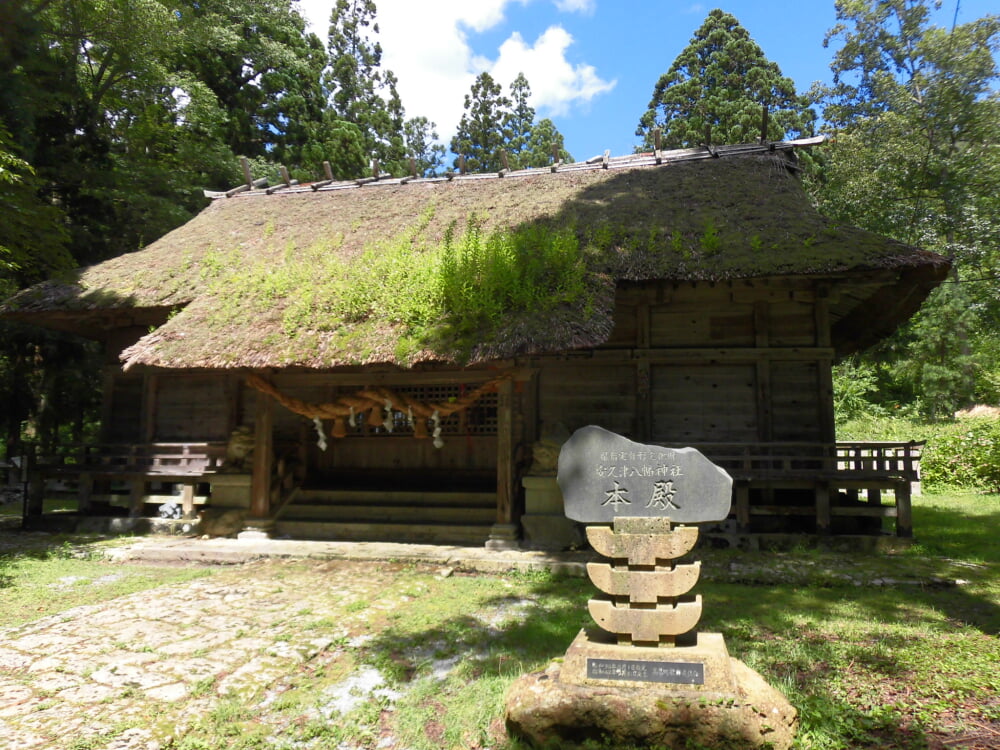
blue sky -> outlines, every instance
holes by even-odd
[[[567,148],[578,161],[610,150],[614,156],[631,152],[639,139],[633,134],[659,76],[667,70],[712,8],[719,7],[733,14],[767,54],[804,94],[814,81],[829,82],[832,51],[823,47],[823,37],[836,21],[833,0],[731,0],[725,3],[698,3],[687,0],[376,0],[384,65],[398,76],[400,93],[408,116],[423,115],[434,121],[445,144],[453,134],[462,113],[463,98],[478,73],[488,71],[506,87],[521,70],[530,82],[538,118],[550,117],[565,136]],[[950,26],[957,9],[959,24],[999,10],[995,0],[945,0],[933,19],[938,25]],[[332,0],[299,0],[301,10],[324,41]]]

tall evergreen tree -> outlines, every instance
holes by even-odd
[[[503,125],[504,134],[507,142],[506,148],[510,156],[518,166],[527,166],[521,162],[521,154],[526,149],[534,127],[535,109],[529,105],[528,100],[531,94],[530,84],[522,71],[509,86],[509,110],[505,113]]]
[[[557,151],[558,159],[564,163],[573,163],[573,157],[565,148],[563,136],[550,118],[544,118],[532,126],[526,143],[518,155],[519,164],[523,168],[549,166],[553,160],[553,146]]]
[[[502,88],[489,73],[483,72],[477,77],[464,101],[464,112],[455,135],[451,141],[451,151],[457,155],[465,157],[467,169],[472,172],[500,171],[503,167],[500,151],[507,146],[507,136],[504,129],[504,122],[510,107],[510,101],[503,93]]]
[[[376,6],[373,0],[337,0],[331,12],[328,40],[329,67],[325,79],[331,114],[358,127],[361,133],[363,150],[378,162],[381,170],[397,173],[405,172],[404,110],[396,89],[397,80],[392,71],[381,68],[382,49],[380,44],[369,39],[369,28],[372,35],[377,35],[379,30],[375,20]]]
[[[438,136],[434,124],[424,116],[408,119],[404,125],[404,133],[407,157],[415,160],[417,175],[427,177],[435,176],[442,167],[446,150],[444,146],[438,142]]]
[[[527,103],[532,90],[524,74],[520,72],[509,88],[510,96],[504,96],[501,86],[486,72],[478,76],[465,100],[465,111],[455,136],[451,142],[451,151],[467,158],[466,165],[469,171],[480,172],[498,171],[504,167],[500,152],[505,151],[508,157],[507,164],[512,169],[546,166],[551,163],[552,147],[558,145],[562,161],[572,160],[563,147],[563,137],[551,120],[547,118],[535,124],[535,109]]]
[[[911,325],[868,355],[886,376],[882,391],[915,399],[928,415],[943,416],[974,398],[996,399],[1000,370],[996,341],[1000,332],[1000,310],[993,290],[1000,273],[1000,152],[1000,101],[994,87],[1000,78],[993,55],[1000,46],[1000,17],[989,16],[948,29],[931,26],[929,0],[882,0],[878,2],[836,2],[838,24],[827,34],[827,43],[841,43],[833,57],[834,84],[816,91],[826,105],[823,116],[838,129],[835,147],[828,149],[817,193],[822,209],[829,215],[954,257],[953,277],[930,297]]]
[[[716,8],[711,11],[688,45],[656,83],[647,111],[641,118],[636,135],[643,136],[645,147],[653,147],[653,129],[662,129],[663,143],[670,147],[692,147],[704,142],[708,130],[713,144],[732,144],[753,142],[760,138],[764,105],[769,109],[767,138],[777,140],[812,133],[815,116],[805,99],[796,94],[793,82],[782,74],[777,64],[771,62],[734,16]]]

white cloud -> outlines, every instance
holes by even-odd
[[[575,12],[585,14],[593,13],[596,6],[596,0],[554,0],[557,9],[562,12]]]
[[[602,80],[593,65],[570,63],[565,54],[573,41],[572,35],[559,26],[551,26],[530,46],[516,31],[493,53],[476,54],[469,37],[493,29],[505,20],[505,11],[513,4],[528,5],[532,0],[431,0],[424,2],[409,0],[378,0],[377,20],[380,31],[378,39],[383,49],[383,66],[393,71],[398,79],[398,89],[408,116],[424,115],[437,124],[439,136],[445,143],[449,141],[463,113],[464,96],[469,92],[476,75],[487,70],[506,88],[519,72],[524,72],[532,88],[532,105],[539,109],[541,116],[565,114],[575,104],[587,102],[614,87],[615,83]],[[300,7],[314,31],[324,39],[333,0],[301,0]],[[593,7],[593,0],[554,0],[560,10],[583,12]]]
[[[573,104],[588,102],[598,95],[609,91],[616,85],[616,81],[605,81],[598,76],[595,67],[585,64],[573,65],[566,58],[567,50],[573,42],[572,36],[560,26],[551,26],[539,37],[533,46],[528,46],[519,32],[515,32],[500,46],[498,58],[492,66],[491,74],[498,80],[510,84],[520,71],[524,73],[532,88],[531,104],[546,114],[558,115],[565,114]]]

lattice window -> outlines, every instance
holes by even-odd
[[[440,417],[441,436],[470,435],[497,435],[497,393],[485,393],[467,409],[447,417]],[[412,437],[414,432],[408,412],[393,409],[392,414],[392,428],[391,433],[381,421],[377,424],[369,424],[369,412],[355,413],[355,427],[348,426],[347,437],[379,436]],[[477,385],[446,384],[448,385],[392,386],[390,390],[408,398],[427,404],[446,403],[460,398],[469,391],[475,389]],[[427,432],[432,435],[434,428],[431,419],[426,419]],[[346,389],[340,395],[348,395],[355,391]],[[414,420],[421,419],[414,414]],[[382,410],[383,420],[386,413]]]

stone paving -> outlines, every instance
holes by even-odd
[[[582,574],[582,556],[423,545],[189,539],[149,537],[123,540],[103,553],[112,560],[181,564],[229,564],[210,577],[121,597],[109,603],[76,607],[19,627],[0,629],[0,750],[51,748],[107,750],[159,750],[172,725],[179,731],[227,694],[260,695],[312,660],[335,662],[343,652],[340,644],[364,631],[365,613],[349,614],[351,603],[379,597],[401,564],[422,564],[448,573],[456,567],[488,571],[553,567]]]
[[[364,625],[341,613],[350,602],[377,595],[386,578],[359,563],[341,561],[309,565],[313,577],[299,581],[304,567],[273,559],[218,573],[212,577],[119,598],[110,605],[85,605],[18,627],[0,630],[0,749],[13,750],[32,748],[107,748],[111,750],[153,750],[162,746],[143,725],[181,725],[227,694],[251,694],[265,688],[321,653],[331,657],[330,646]],[[337,611],[339,619],[335,627],[311,628],[302,626]],[[330,587],[316,587],[315,567],[328,565]],[[111,730],[130,722],[140,724],[124,732]]]
[[[160,750],[171,745],[162,739],[174,728],[178,733],[228,694],[259,696],[313,662],[335,665],[351,639],[365,633],[365,608],[352,613],[351,603],[379,599],[384,607],[395,606],[383,596],[403,564],[427,565],[447,575],[456,567],[495,571],[517,568],[551,567],[582,574],[583,556],[412,545],[369,545],[281,541],[144,539],[125,540],[104,553],[113,559],[169,563],[232,563],[209,577],[118,598],[109,603],[76,607],[19,627],[0,629],[0,750],[51,748],[71,750]],[[857,585],[896,585],[909,582],[873,580],[871,572],[858,576]],[[744,573],[756,578],[760,570]]]

